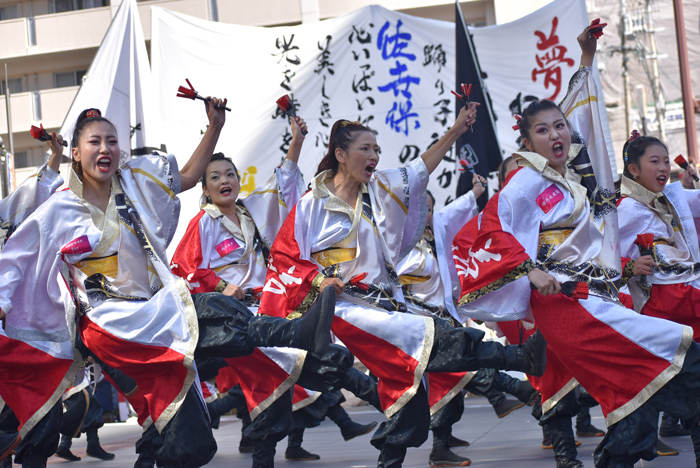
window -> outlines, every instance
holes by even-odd
[[[13,19],[19,17],[17,5],[11,5],[9,6],[0,7],[0,21],[5,20]]]
[[[79,10],[107,6],[111,5],[109,0],[50,0],[50,10],[52,13],[56,13]]]
[[[28,151],[24,151],[22,152],[16,152],[14,155],[14,165],[16,169],[27,167],[28,167],[27,152]]]
[[[22,81],[20,77],[16,79],[12,79],[8,80],[9,86],[9,90],[11,94],[20,93],[22,92]],[[0,94],[5,95],[6,84],[4,78],[0,82]]]
[[[74,71],[62,73],[58,73],[54,74],[54,87],[58,88],[74,86],[81,84],[82,79],[86,72],[86,70],[77,70],[79,71]]]

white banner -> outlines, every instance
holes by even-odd
[[[162,129],[168,151],[177,155],[182,166],[199,142],[207,123],[203,104],[176,97],[177,88],[188,78],[199,94],[227,97],[231,108],[217,148],[235,161],[242,176],[242,194],[246,194],[267,178],[285,155],[291,136],[288,122],[278,113],[275,101],[288,92],[298,104],[298,114],[307,121],[309,128],[299,164],[307,182],[314,176],[317,165],[325,153],[331,126],[338,119],[360,120],[378,132],[377,139],[381,149],[380,169],[400,166],[417,157],[454,122],[454,99],[450,93],[454,80],[454,24],[413,17],[373,5],[338,18],[292,27],[260,28],[210,22],[152,7],[152,70],[157,83]],[[456,190],[455,163],[445,160],[433,175],[430,186],[440,205]],[[181,195],[183,207],[179,230],[173,243],[177,243],[188,222],[198,211],[199,188]]]
[[[195,149],[207,125],[203,104],[176,97],[177,89],[188,77],[199,94],[229,98],[230,111],[217,148],[235,161],[242,176],[242,196],[268,177],[284,156],[291,138],[288,122],[279,114],[275,102],[283,94],[290,94],[298,105],[297,113],[308,122],[309,130],[299,162],[307,183],[311,180],[327,146],[330,129],[336,119],[359,120],[376,130],[381,152],[380,169],[399,166],[420,155],[453,124],[455,101],[450,93],[455,81],[454,24],[409,16],[374,5],[338,18],[291,27],[262,28],[210,22],[152,6],[152,68],[157,90],[161,134],[169,152],[176,154],[182,167]],[[533,14],[507,25],[471,29],[481,67],[489,75],[486,84],[494,104],[499,138],[506,155],[516,150],[518,134],[512,130],[513,118],[532,97],[560,100],[565,96],[569,78],[578,68],[581,53],[575,38],[588,22],[584,0],[556,0]],[[455,196],[459,166],[450,152],[433,174],[429,187],[436,197],[438,209]],[[170,250],[174,249],[189,221],[199,211],[199,188],[181,195],[183,208],[179,228]],[[614,165],[612,147],[608,150]]]
[[[80,88],[61,127],[60,133],[69,144],[77,118],[82,111],[88,108],[96,108],[115,125],[118,133],[122,160],[130,156],[132,149],[150,146],[160,148],[159,128],[151,124],[153,120],[152,114],[157,112],[152,90],[151,73],[142,29],[135,0],[123,0],[117,11],[103,40],[84,78]],[[70,149],[64,149],[64,154],[70,157]]]
[[[483,28],[470,28],[482,71],[487,73],[486,85],[492,99],[500,143],[506,155],[518,150],[520,134],[511,128],[516,123],[513,115],[518,114],[534,99],[551,99],[558,103],[566,96],[569,79],[579,67],[581,52],[576,38],[589,23],[584,0],[556,0],[531,14],[511,23]],[[614,175],[617,179],[615,158],[606,112],[602,116],[609,157]],[[599,107],[605,110],[605,103],[602,94],[599,98]],[[597,67],[594,63],[596,80],[600,83]]]

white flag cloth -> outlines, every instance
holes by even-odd
[[[61,127],[61,136],[70,142],[78,115],[87,108],[98,108],[117,128],[122,163],[130,156],[132,148],[159,147],[161,143],[158,138],[151,114],[156,108],[151,102],[153,94],[150,68],[136,0],[123,0],[116,13],[104,38],[84,78],[80,88]],[[70,156],[69,149],[63,152]]]
[[[519,149],[519,133],[511,129],[515,122],[514,115],[519,114],[534,99],[549,99],[558,102],[566,96],[569,80],[578,69],[581,53],[576,38],[589,23],[585,0],[556,0],[531,14],[510,23],[482,28],[470,28],[482,70],[488,75],[486,82],[493,103],[497,130],[502,149],[508,156]],[[613,175],[617,179],[615,157],[603,95],[601,91],[598,95],[598,105],[601,109],[600,118]],[[594,80],[600,82],[597,66],[593,66]]]
[[[307,121],[309,129],[298,164],[307,182],[313,178],[318,163],[325,152],[332,124],[339,119],[360,120],[378,132],[377,141],[381,148],[380,170],[402,166],[423,153],[433,141],[442,136],[454,121],[454,97],[449,93],[454,85],[454,24],[414,17],[373,5],[334,19],[290,27],[262,28],[211,22],[152,7],[152,70],[158,89],[160,119],[168,150],[182,158],[188,158],[199,142],[207,124],[202,103],[175,97],[177,90],[188,78],[199,94],[229,98],[230,111],[216,149],[233,158],[242,176],[242,196],[246,195],[281,163],[291,138],[288,122],[278,113],[275,101],[285,94],[291,94],[299,105],[296,113]],[[457,164],[454,160],[441,162],[429,186],[441,208],[448,195],[454,197],[457,180]],[[176,245],[190,218],[199,211],[199,189],[180,195],[183,205],[180,229],[171,248]]]

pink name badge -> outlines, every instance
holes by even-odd
[[[536,201],[538,205],[543,211],[545,214],[552,210],[557,203],[564,199],[564,195],[561,189],[554,184],[553,184],[545,190],[537,197]]]
[[[219,244],[215,247],[220,256],[222,257],[226,255],[240,247],[240,245],[236,242],[234,238],[228,238]]]
[[[88,253],[93,250],[91,246],[87,234],[75,239],[67,244],[61,249],[61,253],[65,255],[72,255]]]

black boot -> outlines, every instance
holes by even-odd
[[[262,439],[255,441],[254,446],[255,446],[252,457],[252,468],[274,468],[274,458],[276,451],[276,442],[273,440]]]
[[[238,406],[240,403],[237,396],[229,393],[218,398],[211,403],[207,403],[207,407],[211,421],[211,427],[214,429],[218,429],[221,416],[229,412]]]
[[[151,425],[141,436],[137,441],[135,445],[135,450],[138,455],[134,468],[154,468],[156,463],[155,454],[162,445],[162,441],[158,432],[154,424]]]
[[[510,400],[506,398],[501,398],[497,404],[493,405],[493,408],[496,413],[498,418],[500,419],[504,418],[514,411],[525,406],[525,403],[520,401]]]
[[[557,468],[574,468],[583,467],[583,463],[576,459],[577,455],[576,444],[570,417],[552,417],[544,424],[547,428],[551,437]]]
[[[528,375],[536,377],[540,377],[544,374],[546,366],[546,352],[547,344],[545,339],[539,330],[538,330],[521,345],[513,345],[506,347],[505,352],[506,365],[503,370],[509,371],[511,370],[520,371]]]
[[[534,389],[529,381],[514,378],[504,372],[496,372],[492,388],[498,390],[499,390],[514,396],[520,401],[529,406],[532,406],[535,402],[538,392]]]
[[[429,457],[429,463],[431,467],[467,466],[471,464],[471,462],[468,458],[459,456],[450,450],[449,440],[451,428],[437,428],[433,430],[433,447]]]
[[[354,367],[350,367],[345,374],[341,385],[343,389],[346,389],[362,400],[367,402],[376,409],[381,412],[383,412],[379,398],[376,381],[369,376],[364,374]]]
[[[448,443],[449,447],[466,447],[471,445],[468,441],[460,439],[450,434],[449,438],[448,439]]]
[[[311,453],[301,447],[303,440],[304,428],[296,428],[289,432],[288,439],[288,445],[285,454],[285,459],[295,461],[305,461],[320,460],[320,455]]]
[[[19,445],[22,439],[20,439],[18,433],[14,432],[9,434],[0,434],[0,461],[6,458],[11,458],[11,454],[14,449]]]
[[[695,457],[696,463],[696,468],[700,468],[700,426],[695,426],[690,432],[692,442],[694,450]]]
[[[541,334],[539,330],[520,345],[516,345],[504,346],[497,342],[491,341],[486,341],[479,343],[476,349],[476,359],[478,366],[482,368],[520,371],[536,377],[541,377],[544,373],[546,362],[546,342]]]
[[[380,452],[378,463],[378,468],[401,468],[403,461],[404,461],[407,449],[404,447],[387,446],[385,445]]]
[[[498,417],[500,419],[505,417],[515,410],[525,406],[525,403],[507,399],[504,393],[494,388],[495,385],[483,393],[483,396],[486,396],[489,402],[492,406]]]
[[[668,445],[663,442],[659,439],[657,439],[656,446],[656,451],[659,456],[674,456],[679,455],[679,450]]]
[[[86,432],[87,442],[87,447],[86,454],[91,457],[97,458],[103,460],[111,460],[115,458],[115,454],[106,452],[100,445],[99,438],[97,433],[97,429],[92,429]]]
[[[602,437],[605,435],[605,431],[597,428],[591,424],[591,420],[590,411],[587,406],[582,406],[577,414],[576,419],[576,437]]]
[[[290,347],[308,350],[318,355],[327,353],[331,338],[330,330],[335,310],[335,289],[326,287],[308,311],[301,319],[289,320],[279,318],[256,315],[249,320],[247,334],[251,344],[256,347]]]
[[[668,437],[685,436],[690,435],[690,431],[687,430],[682,427],[679,422],[679,418],[676,418],[664,412],[661,418],[661,423],[659,429],[659,437]]]
[[[46,468],[47,464],[47,458],[39,455],[25,455],[22,460],[22,468]]]
[[[55,456],[62,458],[68,461],[78,461],[82,458],[73,454],[70,449],[72,444],[72,438],[65,435],[61,435],[61,439],[57,450]]]
[[[0,461],[0,468],[12,468],[12,457],[13,456],[9,455],[8,456]]]
[[[255,448],[255,444],[253,440],[249,437],[245,436],[245,431],[248,426],[252,423],[250,417],[246,404],[244,404],[237,406],[237,415],[241,422],[241,439],[239,443],[239,453],[253,453]],[[240,390],[240,386],[235,388]],[[236,389],[236,393],[239,391]]]
[[[338,426],[345,441],[348,441],[352,439],[369,433],[376,427],[378,423],[374,422],[367,424],[361,424],[354,422],[340,404],[336,404],[328,409],[326,415]]]

